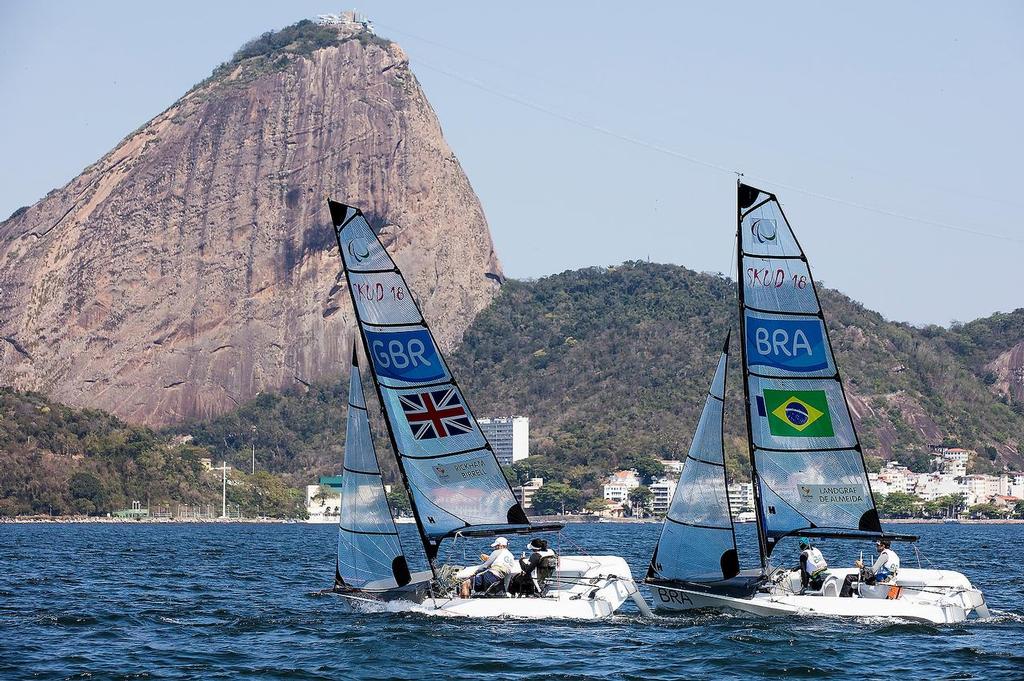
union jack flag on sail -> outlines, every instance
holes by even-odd
[[[454,388],[398,395],[405,416],[415,439],[420,440],[440,438],[473,432],[473,427],[467,412]]]

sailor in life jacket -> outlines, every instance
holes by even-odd
[[[876,548],[879,552],[879,556],[872,565],[871,570],[875,583],[884,583],[895,584],[897,576],[900,565],[900,560],[897,554],[891,548],[890,540],[883,538],[876,541]]]
[[[547,540],[537,538],[531,541],[525,548],[530,552],[528,556],[525,551],[519,561],[521,573],[515,576],[509,588],[510,593],[523,596],[537,595],[543,590],[547,580],[557,567],[558,561],[557,554],[550,549]]]
[[[861,560],[855,561],[855,566],[861,570],[861,575],[853,574],[846,576],[840,595],[842,597],[851,597],[853,592],[853,583],[859,579],[863,583],[868,585],[883,584],[895,585],[900,565],[900,560],[897,554],[891,548],[890,539],[880,538],[876,543],[876,549],[879,553],[878,557],[870,568],[866,568]]]
[[[819,549],[815,547],[806,539],[800,539],[800,548],[799,567],[801,574],[801,583],[802,589],[811,588],[817,590],[821,589],[825,579],[828,575],[828,565]]]
[[[482,564],[476,567],[476,574],[470,579],[465,580],[460,586],[460,595],[465,598],[470,597],[471,589],[479,592],[490,592],[496,590],[502,594],[504,589],[498,589],[497,584],[518,573],[520,569],[514,556],[508,549],[508,540],[504,537],[497,537],[490,547],[495,550],[490,554],[481,554]]]

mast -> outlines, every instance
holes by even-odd
[[[751,420],[749,407],[750,401],[750,394],[748,378],[748,362],[746,350],[745,305],[744,287],[742,222],[744,209],[749,207],[758,196],[755,190],[752,197],[750,189],[738,181],[737,224],[736,242],[737,252],[737,282],[739,329],[739,342],[741,354],[741,366],[744,397],[744,418],[747,434],[748,454],[751,470],[752,489],[754,497],[759,553],[762,571],[767,570],[767,561],[768,553],[763,504],[761,503]]]

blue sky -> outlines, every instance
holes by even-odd
[[[1024,250],[1024,226],[1015,199],[1024,183],[1024,152],[1024,4],[1012,2],[830,3],[487,3],[363,2],[357,7],[375,22],[378,33],[401,43],[481,201],[507,273],[514,277],[536,277],[569,269],[645,258],[726,273],[733,267],[735,171],[779,195],[818,278],[894,320],[946,324],[1024,306],[1019,273]],[[0,4],[0,144],[0,217],[62,185],[207,75],[247,39],[306,17],[343,9],[325,2],[7,2]]]

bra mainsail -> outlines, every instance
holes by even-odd
[[[823,536],[872,536],[882,532],[868,480],[861,447],[856,433],[815,286],[806,257],[774,195],[740,183],[738,191],[738,280],[741,347],[749,442],[762,558],[768,557],[778,540],[788,535]]]

